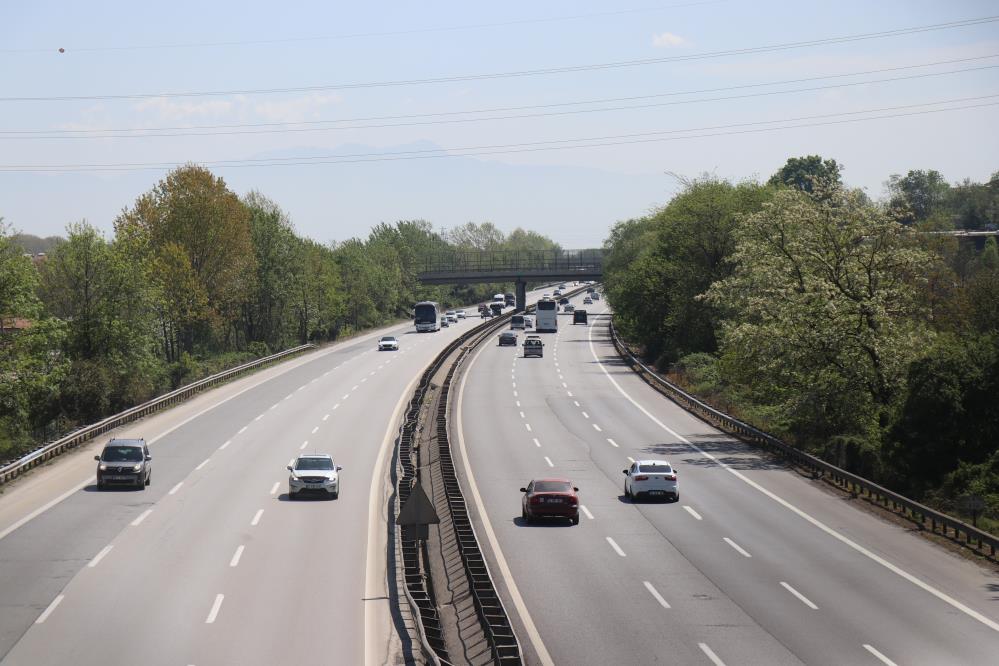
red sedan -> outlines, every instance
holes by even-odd
[[[519,489],[523,493],[522,502],[522,519],[530,524],[535,518],[546,517],[557,517],[568,518],[574,526],[579,523],[579,507],[578,488],[572,485],[570,480],[562,478],[545,478],[531,481],[526,488]]]

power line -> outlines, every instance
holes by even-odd
[[[304,43],[378,37],[394,37],[410,35],[450,32],[560,22],[645,13],[652,13],[674,9],[724,3],[729,0],[706,0],[658,6],[653,6],[561,16],[448,26],[409,29],[401,30],[348,33],[320,36],[228,41],[169,43],[164,44],[70,47],[64,49],[72,53],[112,52],[117,51],[142,51],[168,49],[183,49],[246,46],[262,46],[295,43]],[[23,48],[21,49],[0,49],[0,53],[52,53],[53,48]]]
[[[295,166],[390,161],[450,157],[462,157],[627,145],[632,144],[745,134],[879,120],[989,107],[999,105],[999,93],[987,95],[835,113],[683,129],[519,143],[401,151],[279,158],[255,158],[202,162],[203,166],[217,168],[233,168],[279,166]],[[165,163],[71,164],[41,165],[0,165],[0,171],[13,172],[135,171],[169,169],[180,165],[175,162]],[[923,108],[948,104],[963,104],[939,109]],[[778,125],[775,127],[758,127],[762,125]],[[870,117],[849,117],[866,115]]]
[[[0,97],[0,102],[13,102],[118,100],[272,94],[372,88],[514,78],[622,68],[676,62],[686,62],[712,58],[773,52],[817,46],[847,43],[989,24],[999,21],[999,15],[971,19],[882,31],[763,46],[664,57],[537,69],[401,80],[396,80],[260,89],[239,89],[219,91],[204,91],[91,95],[37,96],[10,96]]]
[[[941,76],[993,69],[999,65],[990,65],[945,71],[776,91],[623,106],[543,112],[503,116],[441,119],[440,116],[468,115],[514,110],[544,109],[621,101],[643,100],[680,96],[705,92],[720,92],[794,83],[859,76],[881,72],[906,70],[959,62],[977,61],[999,57],[999,53],[984,56],[848,73],[690,91],[680,91],[647,95],[565,102],[539,105],[391,116],[374,116],[363,118],[275,123],[259,123],[181,127],[102,129],[84,130],[0,130],[0,139],[125,139],[167,137],[273,134],[433,125],[491,121],[650,108],[665,106],[791,94]],[[344,125],[340,123],[421,118],[438,118],[406,122],[356,125]]]

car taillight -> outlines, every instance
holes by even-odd
[[[634,479],[636,481],[646,481],[650,478],[646,475],[635,476]]]
[[[529,501],[531,505],[541,503],[541,497],[537,496],[532,496]]]
[[[573,504],[577,504],[578,502],[578,498],[573,496],[568,496],[567,498],[569,503]]]
[[[666,475],[666,479],[669,480],[676,480],[676,478],[677,478],[675,474],[668,474],[670,475]]]

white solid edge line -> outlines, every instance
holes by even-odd
[[[533,648],[542,666],[554,666],[554,662],[544,643],[520,593],[487,514],[471,468],[463,432],[462,407],[465,385],[472,368],[485,347],[480,347],[470,361],[462,376],[459,388],[456,407],[454,412],[457,426],[457,437],[466,479],[471,494],[501,577],[519,616]]]
[[[231,440],[228,440],[222,444],[219,448],[219,450],[223,450],[229,446],[231,442]]]
[[[183,485],[184,481],[180,481],[174,486],[171,489],[168,493],[168,495],[173,495],[177,493]]]
[[[800,601],[813,610],[817,610],[819,608],[815,604],[789,584],[783,581],[780,581],[780,585],[793,595]]]
[[[872,646],[868,644],[863,644],[863,647],[874,656],[888,666],[897,666],[894,662]]]
[[[209,613],[205,621],[206,624],[210,624],[214,623],[219,611],[221,607],[222,602],[225,596],[221,593],[216,595],[216,597]]]
[[[64,598],[64,594],[58,594],[46,608],[39,617],[35,620],[35,624],[39,624],[43,623],[61,602]]]
[[[744,549],[731,539],[727,537],[724,537],[723,540],[735,550],[742,555],[747,558],[753,557]]]
[[[591,513],[585,505],[580,505],[580,510],[586,515],[588,519],[593,520],[594,518],[593,514]]]
[[[274,495],[278,490],[280,486],[280,482],[275,482],[272,487],[269,493],[270,495]]]
[[[544,456],[544,458],[549,467],[554,467],[554,463],[552,461],[548,456]]]
[[[210,458],[206,459],[195,468],[195,472],[200,470],[210,462]]]
[[[704,653],[716,666],[725,666],[724,662],[720,659],[706,643],[702,642],[697,644]]]
[[[150,508],[141,513],[140,515],[131,522],[131,526],[139,526],[145,519],[147,517],[152,513],[153,509]]]
[[[238,564],[243,553],[245,546],[240,544],[236,550],[230,561],[229,566],[232,567],[236,567]]]
[[[995,631],[999,632],[999,622],[992,620],[911,574],[850,539],[772,492],[702,449],[668,427],[631,397],[608,372],[604,364],[597,355],[593,344],[591,326],[588,335],[591,354],[607,378],[624,397],[651,420],[663,429],[750,486],[797,515],[825,533],[920,588]]]
[[[670,609],[671,607],[668,603],[655,588],[649,581],[643,581],[643,583],[646,588],[655,599],[663,608]]]
[[[380,494],[383,490],[384,472],[399,429],[399,423],[410,396],[423,371],[419,371],[403,390],[387,426],[376,460],[369,485],[368,518],[366,541],[365,573],[364,636],[364,665],[369,666],[378,666],[387,655],[383,654],[386,648],[383,634],[384,627],[377,616],[378,608],[374,600],[387,600],[388,594],[385,550],[387,546],[386,530],[388,503]]]
[[[238,432],[237,434],[241,434],[245,432],[247,430],[247,426],[243,426]]]
[[[697,520],[702,520],[702,516],[696,511],[692,507],[685,505],[682,507],[692,516]]]
[[[626,557],[625,553],[615,541],[609,536],[604,538],[620,557]]]
[[[265,509],[258,509],[251,521],[251,526],[256,526],[259,522]]]
[[[109,544],[104,548],[88,563],[88,567],[92,568],[96,567],[101,560],[112,550],[113,546]]]

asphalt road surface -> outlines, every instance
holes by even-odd
[[[377,489],[387,470],[398,411],[423,368],[450,340],[482,320],[472,317],[438,333],[417,334],[409,323],[319,350],[218,388],[175,408],[120,429],[115,436],[144,437],[151,442],[152,484],[146,490],[95,491],[93,458],[107,438],[64,457],[6,488],[0,499],[0,655],[5,666],[128,664],[133,665],[284,664],[303,660],[319,664],[359,664],[384,658],[394,633],[385,598],[365,585],[385,579],[385,551],[368,547],[368,537],[385,533]],[[301,452],[330,452],[342,468],[340,498],[328,501],[287,501],[287,465]],[[401,339],[399,352],[376,352],[376,337],[389,332]]]
[[[589,307],[591,326],[571,325],[571,316],[560,316],[559,333],[545,335],[545,358],[522,358],[522,350],[487,344],[473,358],[459,390],[459,469],[489,564],[531,663],[578,664],[964,664],[999,664],[999,576],[857,507],[852,502],[792,472],[698,420],[649,387],[618,359],[609,338],[602,300]],[[520,517],[520,489],[533,477],[569,476],[580,489],[583,516],[577,528],[563,522],[524,524]],[[675,503],[632,503],[623,496],[623,468],[642,458],[668,459],[678,471],[681,498]]]

